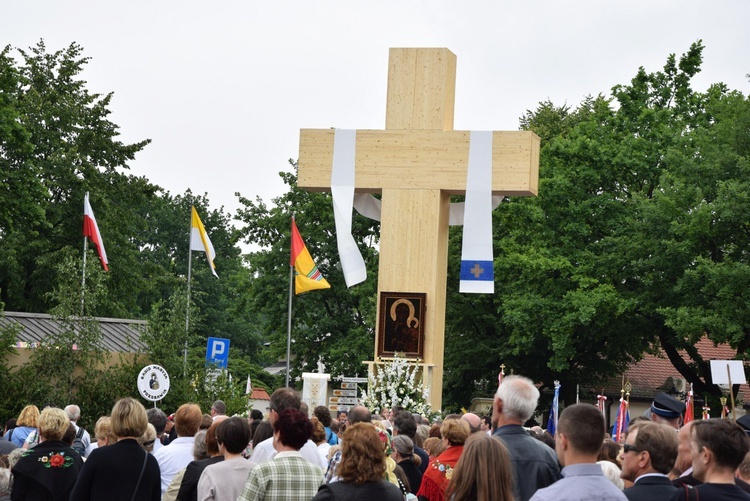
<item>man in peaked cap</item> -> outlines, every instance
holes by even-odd
[[[655,422],[665,424],[677,430],[680,428],[680,418],[685,409],[685,403],[678,400],[664,392],[660,392],[655,396],[650,408],[645,415],[650,418]]]

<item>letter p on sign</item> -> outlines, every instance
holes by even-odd
[[[213,365],[219,368],[227,368],[230,339],[209,337],[207,346],[206,363],[208,365]]]

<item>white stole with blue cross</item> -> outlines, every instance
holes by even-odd
[[[492,191],[492,143],[493,135],[491,131],[471,131],[466,186],[459,293],[494,293],[493,251],[492,240],[492,212],[493,208]]]

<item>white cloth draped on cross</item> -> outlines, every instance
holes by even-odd
[[[475,293],[494,293],[492,234],[492,211],[502,202],[503,196],[492,196],[492,131],[472,131],[470,137],[465,203],[450,204],[449,225],[464,225],[460,280],[460,292]],[[331,183],[338,248],[347,288],[366,280],[366,269],[364,261],[351,233],[352,207],[364,216],[380,221],[381,202],[369,194],[354,194],[355,176],[356,130],[337,129],[335,133],[331,177]]]

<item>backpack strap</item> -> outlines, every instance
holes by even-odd
[[[699,495],[699,493],[694,487],[687,484],[683,484],[683,487],[685,491],[685,499],[688,501],[695,499],[695,501],[699,501],[700,500]]]

